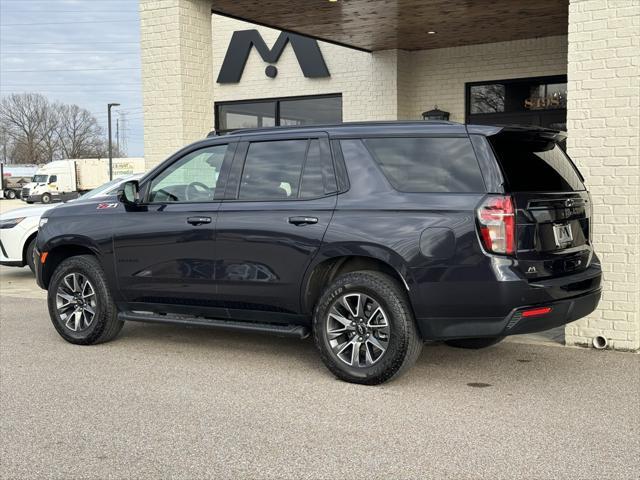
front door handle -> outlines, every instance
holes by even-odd
[[[211,217],[199,216],[195,216],[193,217],[188,217],[187,219],[187,223],[188,223],[195,226],[206,224],[210,224],[212,220]]]
[[[316,217],[298,216],[292,216],[294,217],[289,217],[289,223],[300,226],[303,225],[317,224],[318,222],[318,218]]]

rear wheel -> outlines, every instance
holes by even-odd
[[[445,344],[456,348],[471,349],[480,349],[489,347],[494,345],[500,342],[506,337],[501,336],[499,337],[493,337],[471,338],[456,339],[450,340],[445,341]]]
[[[35,274],[35,262],[33,256],[33,254],[35,246],[36,238],[34,237],[29,243],[26,250],[25,255],[25,259],[26,263],[29,267],[33,274],[34,272]]]
[[[405,293],[395,280],[386,275],[372,271],[361,271],[346,274],[339,277],[325,290],[316,307],[313,321],[314,339],[324,363],[335,376],[348,382],[372,385],[379,384],[398,376],[414,364],[422,349],[422,343]]]
[[[5,197],[8,199],[15,199],[16,197],[16,192],[13,190],[9,189],[5,191]]]
[[[41,200],[43,204],[48,204],[51,202],[51,198],[50,194],[46,193],[45,193],[41,196]]]
[[[58,333],[66,340],[71,343],[85,345],[96,344],[108,341],[115,337],[123,326],[123,322],[117,318],[117,310],[110,293],[103,270],[96,258],[88,255],[82,255],[69,258],[63,261],[54,272],[48,288],[48,304],[51,320]]]

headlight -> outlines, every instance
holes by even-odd
[[[24,217],[16,217],[18,218],[4,219],[0,220],[0,229],[9,229],[14,227],[24,220],[26,218]]]
[[[48,218],[44,217],[46,218],[40,218],[39,223],[39,228],[41,228],[48,223]]]

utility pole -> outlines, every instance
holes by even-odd
[[[113,167],[112,146],[112,124],[111,111],[113,107],[120,106],[120,103],[108,103],[108,144],[109,166],[109,179],[113,181]]]

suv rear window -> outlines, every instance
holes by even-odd
[[[585,190],[582,177],[571,160],[555,141],[533,136],[513,133],[501,133],[497,135],[488,137],[502,169],[509,190],[525,192],[568,192]]]
[[[485,188],[480,169],[469,139],[453,137],[444,138],[430,137],[418,138],[372,138],[363,140],[392,186],[401,192],[456,192],[460,193],[477,192],[484,192]]]

